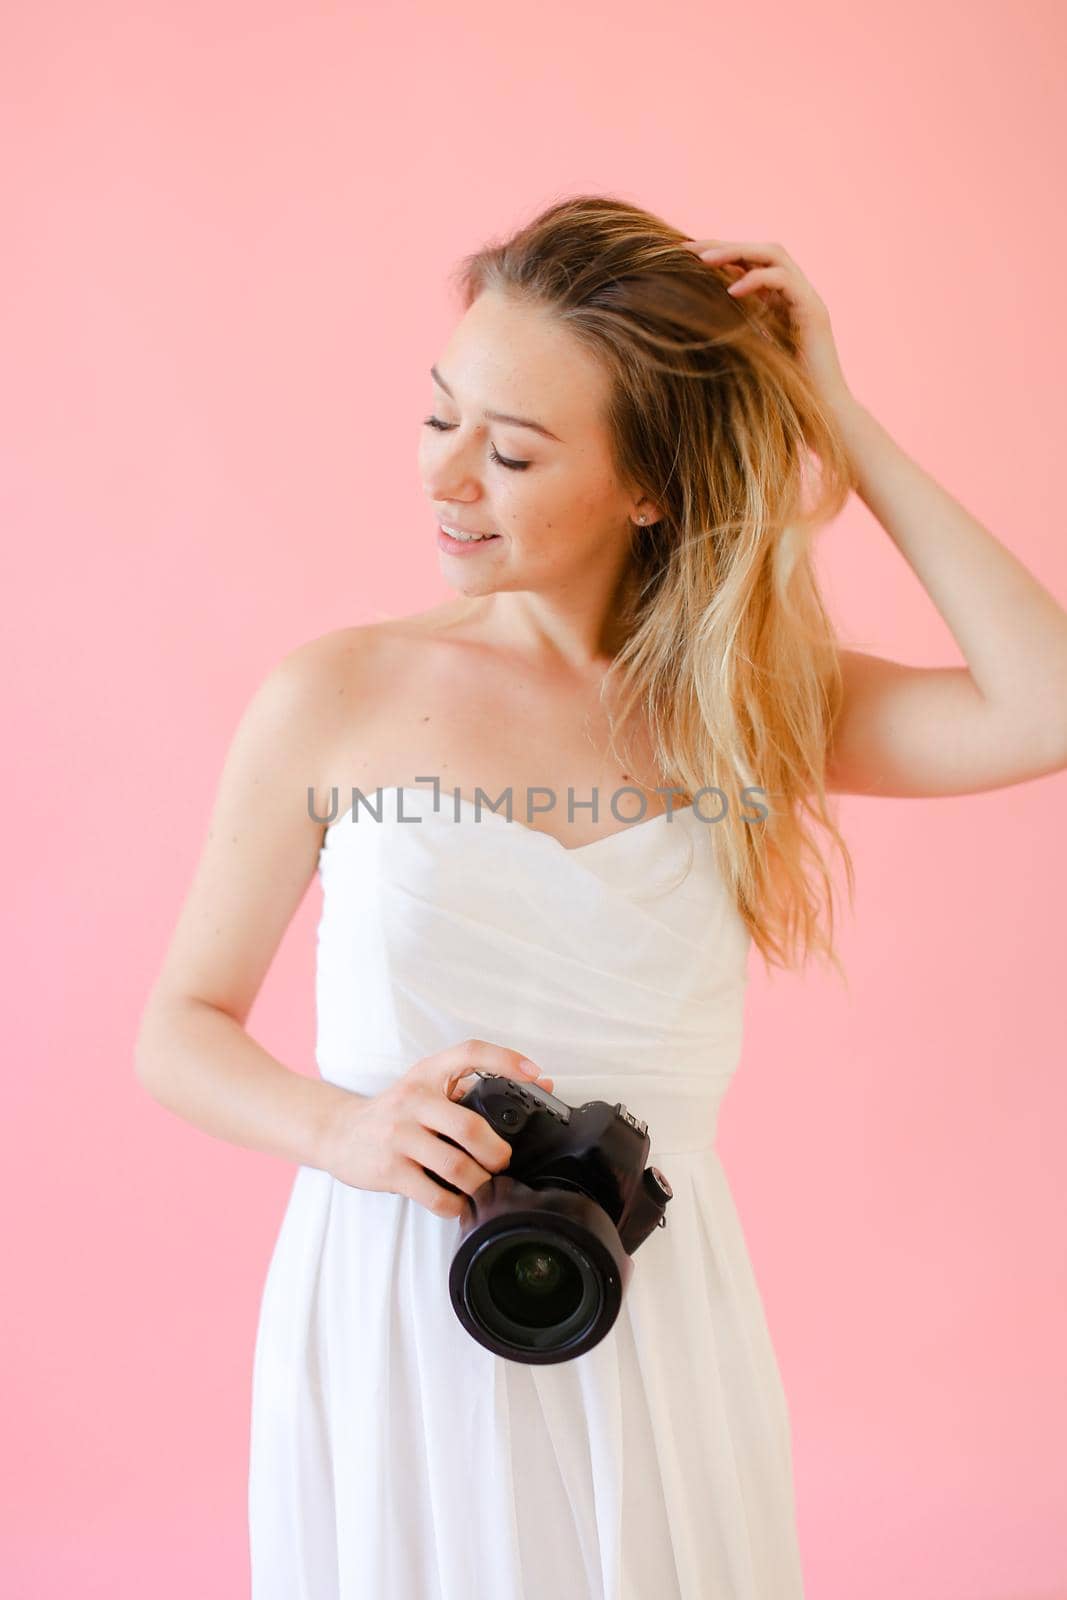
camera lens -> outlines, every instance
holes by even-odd
[[[559,1235],[526,1229],[492,1240],[472,1261],[466,1288],[470,1310],[487,1331],[518,1346],[531,1349],[557,1346],[581,1334],[598,1315],[603,1298],[599,1278],[584,1252]]]
[[[545,1244],[533,1245],[520,1244],[500,1253],[488,1275],[489,1291],[494,1305],[512,1319],[528,1326],[546,1327],[553,1326],[574,1313],[581,1301],[582,1291],[581,1278],[573,1263]]]

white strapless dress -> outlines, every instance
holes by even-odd
[[[713,863],[710,825],[689,807],[653,817],[576,848],[444,790],[435,811],[432,788],[381,789],[382,821],[359,808],[328,827],[319,863],[323,897],[317,952],[318,1065],[323,1078],[366,1095],[378,1092],[428,1054],[473,1036],[519,1050],[537,1061],[564,1102],[621,1101],[649,1127],[649,1164],[661,1167],[673,1190],[665,1221],[638,1248],[616,1323],[595,1348],[564,1363],[528,1364],[492,1355],[464,1330],[450,1303],[447,1274],[463,1226],[396,1194],[357,1190],[312,1167],[298,1168],[264,1285],[255,1347],[248,1501],[253,1600],[801,1600],[788,1406],[746,1244],[715,1143],[717,1111],[739,1060],[750,936]]]

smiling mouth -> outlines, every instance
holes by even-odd
[[[489,542],[499,537],[499,535],[489,534],[466,533],[460,530],[454,530],[445,524],[439,524],[439,531],[454,542],[464,544],[477,544]]]

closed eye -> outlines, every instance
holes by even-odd
[[[511,470],[524,470],[532,463],[528,461],[512,460],[500,456],[493,445],[490,446],[491,460]],[[447,424],[432,415],[424,420],[425,425],[440,431],[450,431],[457,425]]]

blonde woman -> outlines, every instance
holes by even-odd
[[[824,303],[780,244],[689,239],[653,215],[610,197],[576,197],[463,261],[462,316],[435,360],[419,459],[436,559],[455,598],[432,610],[327,634],[284,658],[252,697],[230,750],[199,867],[142,1023],[137,1070],[156,1098],[213,1135],[289,1158],[299,1166],[265,1285],[255,1352],[249,1509],[254,1600],[797,1600],[801,1593],[788,1410],[753,1271],[715,1143],[716,1114],[739,1057],[747,962],[753,943],[770,965],[796,966],[813,953],[836,964],[828,840],[853,867],[827,802],[832,792],[931,797],[1007,786],[1067,766],[1067,615],[1009,552],[901,452],[845,384]],[[622,1103],[649,1127],[650,1158],[673,1189],[665,1220],[640,1246],[614,1326],[570,1360],[506,1359],[470,1336],[449,1301],[448,1272],[477,1191],[506,1171],[512,1145],[463,1100],[477,1073],[523,1081],[572,1106]],[[839,648],[813,579],[811,538],[858,490],[951,627],[967,666],[923,670]],[[318,1079],[286,1069],[247,1034],[244,1023],[284,932],[316,873],[324,894],[318,937]]]

